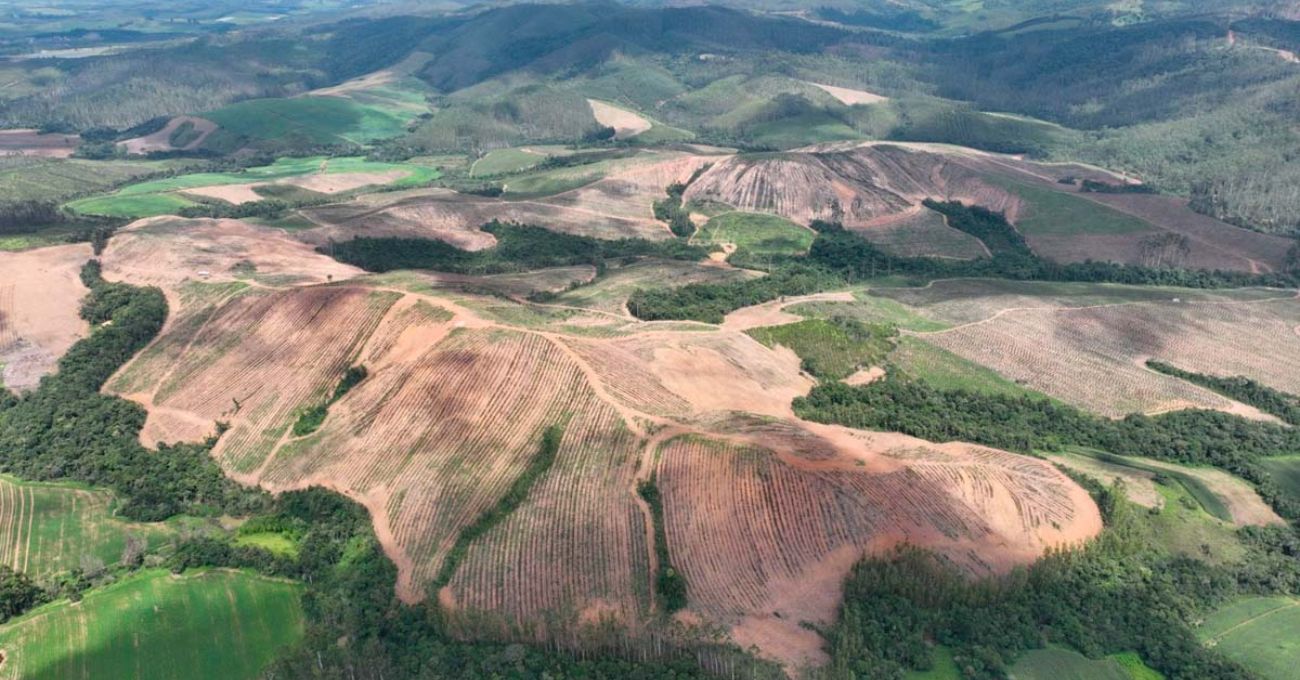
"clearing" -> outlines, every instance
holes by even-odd
[[[593,99],[588,100],[592,113],[600,125],[615,129],[615,139],[626,139],[650,130],[653,125],[650,121],[635,112],[604,102]]]
[[[78,315],[80,301],[87,291],[80,281],[80,268],[93,256],[90,244],[72,244],[17,252],[0,252],[0,364],[3,368],[1,385],[17,391],[34,388],[41,377],[53,371],[59,358],[75,342],[86,334],[88,326]]]

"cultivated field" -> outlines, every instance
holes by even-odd
[[[659,450],[658,472],[671,559],[689,583],[691,610],[707,619],[732,625],[733,637],[743,645],[754,644],[789,661],[819,661],[816,635],[800,627],[799,621],[826,622],[834,615],[841,581],[859,555],[905,542],[931,547],[974,573],[1000,572],[1043,543],[1069,543],[1092,534],[1097,521],[1063,475],[1046,464],[1017,456],[968,446],[937,447],[904,437],[860,434],[832,427],[819,430],[830,438],[813,437],[810,433],[759,425],[739,442],[689,437],[670,440]],[[759,441],[778,449],[760,448]]]
[[[1296,656],[1300,653],[1300,642],[1293,633],[1300,625],[1300,601],[1286,597],[1259,597],[1243,599],[1230,604],[1211,614],[1197,631],[1204,643],[1267,680],[1282,680],[1294,677]]]
[[[662,240],[672,236],[666,225],[653,218],[652,204],[665,196],[665,188],[672,183],[686,181],[697,168],[711,161],[709,157],[662,153],[649,153],[598,168],[583,166],[561,169],[558,175],[533,178],[534,186],[527,186],[528,175],[512,178],[506,183],[507,200],[465,195],[442,189],[434,189],[367,196],[345,203],[304,210],[305,215],[322,227],[298,234],[302,238],[318,244],[330,239],[343,240],[356,236],[387,236],[436,238],[464,249],[475,250],[490,247],[496,240],[479,228],[492,220],[540,225],[556,231],[600,238],[639,238]],[[556,191],[544,190],[545,197],[529,198],[538,187],[547,187],[557,182]],[[565,185],[564,177],[577,180],[577,187]]]
[[[0,564],[38,578],[89,566],[112,566],[120,561],[129,538],[144,545],[155,545],[169,536],[171,531],[162,525],[131,523],[111,518],[111,495],[106,491],[85,489],[72,486],[23,482],[7,477],[0,477]]]
[[[213,199],[236,204],[270,198],[277,191],[301,189],[310,197],[354,191],[373,185],[418,186],[439,177],[437,169],[419,164],[374,162],[355,157],[329,158],[328,157],[282,158],[271,165],[248,168],[239,172],[186,174],[130,185],[113,193],[76,200],[68,204],[69,209],[86,214],[120,217],[146,217],[177,213],[181,208],[196,206],[196,199]]]
[[[407,600],[438,596],[462,630],[529,638],[562,637],[575,627],[611,620],[636,629],[652,614],[656,558],[650,515],[634,489],[657,468],[670,524],[668,551],[702,584],[691,592],[691,611],[772,657],[792,662],[818,656],[816,637],[769,612],[795,604],[770,603],[755,592],[815,593],[816,612],[833,613],[842,573],[863,550],[885,548],[905,539],[935,548],[979,574],[1026,562],[1051,545],[1076,542],[1100,529],[1096,511],[1082,490],[1040,461],[961,445],[937,447],[905,437],[869,435],[802,423],[791,414],[791,400],[812,388],[791,350],[765,347],[744,333],[699,325],[636,323],[615,310],[626,284],[615,284],[589,300],[605,314],[557,306],[531,306],[483,296],[433,275],[403,273],[281,291],[190,283],[176,288],[187,310],[109,386],[148,405],[146,433],[197,436],[218,419],[231,423],[215,454],[236,478],[278,490],[322,484],[365,503],[387,553],[399,567],[399,594]],[[491,529],[456,550],[460,535],[500,502],[537,456],[543,431],[558,424],[564,431],[553,466],[536,478],[521,504]],[[317,402],[349,365],[365,365],[370,375],[332,406],[320,430],[300,438],[287,433],[300,408]],[[678,270],[685,278],[724,267],[648,262],[609,274],[638,280]],[[764,442],[772,476],[727,462]],[[734,544],[733,533],[768,536],[760,551],[719,551],[703,547]],[[677,455],[677,447],[706,438],[724,450],[715,456]],[[724,572],[743,586],[745,595],[711,590]],[[726,503],[715,490],[758,485]],[[706,508],[713,524],[681,520]],[[790,523],[783,516],[825,517],[826,522]]]
[[[79,304],[86,291],[79,278],[80,267],[93,255],[89,244],[73,244],[12,253],[0,252],[0,371],[0,384],[14,390],[25,390],[35,387],[42,376],[54,370],[57,360],[73,343],[87,332],[87,325],[78,315]]]
[[[559,304],[627,316],[626,305],[628,298],[636,289],[654,286],[679,286],[691,283],[720,282],[748,278],[756,275],[751,272],[726,266],[678,261],[665,261],[645,260],[622,267],[609,269],[602,277],[591,285],[581,287],[561,294],[554,302]]]
[[[914,304],[927,314],[961,324],[949,329],[920,335],[927,342],[992,369],[1011,380],[1058,399],[1104,415],[1120,416],[1133,412],[1154,413],[1183,408],[1214,408],[1262,418],[1256,410],[1185,382],[1147,370],[1144,360],[1154,357],[1189,370],[1223,376],[1246,375],[1285,392],[1300,393],[1300,337],[1293,330],[1300,322],[1300,303],[1289,292],[1252,290],[1218,293],[1115,286],[1072,286],[994,283],[992,294],[981,297],[978,282],[937,282],[927,289],[899,289],[878,291],[897,300]]]
[[[289,237],[282,231],[237,220],[188,219],[169,217],[159,217],[135,222],[117,233],[101,257],[108,278],[162,286],[167,291],[187,282],[224,282],[242,280],[271,285],[318,283],[348,279],[361,274],[360,270],[316,252],[307,244]]]
[[[1042,649],[1026,652],[1010,670],[1011,676],[1017,680],[1134,680],[1119,662],[1109,658],[1096,660],[1090,659],[1075,651],[1063,649]]]
[[[711,218],[692,236],[691,242],[704,245],[709,244],[743,250],[753,255],[799,255],[807,252],[815,235],[811,230],[776,216],[756,213],[729,212]]]
[[[161,570],[141,572],[117,583],[90,591],[79,604],[62,601],[41,608],[0,628],[0,650],[5,655],[0,677],[9,680],[94,680],[100,678],[129,678],[167,680],[183,677],[199,680],[253,680],[281,649],[298,641],[303,636],[300,586],[241,573],[214,571],[175,576]]]
[[[0,155],[17,155],[56,158],[68,158],[80,142],[79,136],[75,134],[41,134],[35,129],[7,129],[0,131]]]

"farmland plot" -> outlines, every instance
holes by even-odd
[[[553,343],[539,336],[500,329],[465,329],[450,334],[441,342],[396,343],[367,379],[331,408],[331,415],[318,433],[280,449],[261,477],[271,487],[293,487],[323,480],[368,500],[378,520],[386,523],[379,534],[391,536],[390,552],[403,569],[399,577],[400,594],[409,599],[420,598],[460,531],[499,499],[534,454],[544,428],[562,421],[589,390],[577,365]]]
[[[1293,331],[1300,322],[1300,301],[1285,296],[1255,300],[1200,300],[1122,303],[1059,309],[1049,305],[1021,308],[1007,308],[986,319],[922,336],[926,341],[988,367],[1017,382],[1071,404],[1111,417],[1134,412],[1154,413],[1184,408],[1218,409],[1262,419],[1260,412],[1191,384],[1148,370],[1143,362],[1152,357],[1198,372],[1222,376],[1245,375],[1281,391],[1300,392],[1300,337]]]
[[[504,523],[474,544],[449,589],[455,603],[468,609],[506,615],[505,621],[542,622],[563,625],[576,618],[578,623],[594,624],[605,618],[634,626],[649,609],[650,576],[645,518],[631,493],[641,440],[624,426],[617,413],[590,394],[574,405],[556,461],[547,476],[533,487],[528,500]]]
[[[826,621],[834,614],[841,579],[860,556],[906,542],[933,548],[975,574],[995,573],[1036,555],[1047,545],[1076,542],[1093,534],[1100,522],[1087,500],[1064,476],[1043,462],[981,448],[961,445],[938,447],[897,435],[857,436],[833,427],[818,432],[836,437],[840,456],[805,442],[793,447],[781,444],[782,433],[766,432],[754,442],[776,443],[784,453],[741,442],[685,437],[669,441],[660,449],[659,484],[664,500],[669,547],[673,563],[686,577],[691,609],[711,620],[733,627],[733,637],[743,644],[758,643],[765,649],[801,650],[816,661],[816,635],[811,643],[798,621]],[[870,461],[863,467],[845,461],[843,454],[862,456]]]
[[[5,680],[90,680],[100,678],[135,678],[141,680],[165,680],[183,677],[198,680],[253,680],[282,649],[302,639],[303,629],[299,585],[240,573],[212,571],[176,577],[162,570],[150,570],[88,593],[80,603],[56,602],[0,627],[0,644],[6,657],[0,675]]]
[[[0,564],[38,578],[83,567],[87,564],[113,565],[120,561],[130,535],[135,541],[158,542],[171,532],[161,525],[130,523],[111,518],[111,495],[106,491],[85,489],[72,486],[23,482],[9,477],[0,477]]]
[[[248,474],[260,464],[294,421],[295,411],[330,390],[398,294],[342,286],[313,288],[240,296],[224,306],[196,333],[179,360],[146,397],[152,408],[143,435],[148,439],[154,431],[187,430],[175,420],[198,424],[225,421],[231,426],[214,452],[231,471]]]

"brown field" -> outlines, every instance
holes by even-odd
[[[834,428],[822,429],[829,437],[807,442],[810,432],[760,430],[736,441],[687,437],[670,440],[660,449],[658,470],[672,561],[689,582],[691,610],[707,620],[731,626],[734,639],[743,646],[754,644],[793,665],[823,660],[818,637],[800,626],[800,622],[829,623],[834,617],[843,578],[859,556],[905,543],[928,546],[975,574],[998,573],[1034,557],[1044,545],[1076,543],[1094,534],[1100,522],[1080,491],[1048,463],[965,445],[939,447],[896,435],[861,435]]]
[[[146,154],[153,151],[167,151],[176,149],[171,145],[170,138],[175,129],[188,121],[200,133],[198,137],[180,149],[185,150],[197,149],[218,126],[209,120],[193,116],[178,116],[171,119],[162,129],[149,135],[126,140],[118,144],[129,154]]]
[[[3,371],[1,385],[17,391],[31,389],[38,384],[40,377],[54,370],[58,358],[77,340],[86,334],[89,326],[78,316],[79,302],[88,290],[80,283],[79,270],[92,255],[90,244],[72,244],[18,252],[0,252],[0,367]]]
[[[313,243],[322,243],[329,239],[343,240],[357,236],[386,236],[436,238],[470,251],[491,247],[496,239],[480,230],[481,225],[494,220],[544,226],[555,231],[599,238],[640,238],[660,240],[672,237],[665,224],[653,219],[652,202],[665,197],[664,190],[670,183],[686,181],[697,168],[716,159],[705,156],[685,156],[673,154],[646,154],[581,187],[543,198],[522,200],[505,200],[465,195],[443,189],[427,189],[359,197],[349,202],[307,209],[302,212],[321,227],[299,233],[300,237]]]
[[[554,303],[620,315],[632,319],[625,305],[629,297],[636,289],[654,286],[678,286],[697,283],[730,281],[758,276],[754,272],[718,263],[696,263],[680,261],[664,261],[644,260],[623,267],[611,268],[595,283],[561,294]]]
[[[158,433],[200,435],[217,419],[231,422],[214,454],[235,478],[277,491],[322,483],[367,505],[386,551],[399,567],[399,594],[408,601],[434,595],[428,588],[461,530],[496,503],[535,454],[545,427],[562,422],[566,429],[556,462],[512,515],[470,546],[448,586],[437,594],[462,630],[540,639],[605,620],[638,630],[650,620],[655,559],[648,512],[635,492],[636,483],[657,468],[671,500],[669,551],[700,579],[690,607],[701,620],[730,629],[734,640],[789,663],[818,658],[818,638],[770,611],[832,612],[838,599],[838,579],[858,555],[909,540],[933,547],[979,574],[1030,561],[1050,545],[1080,541],[1100,529],[1096,511],[1080,489],[1039,461],[960,445],[935,446],[896,435],[871,435],[796,421],[789,402],[813,386],[791,351],[766,348],[742,332],[703,325],[638,324],[618,317],[615,332],[592,335],[577,322],[602,314],[483,298],[431,275],[402,273],[332,285],[271,291],[236,283],[187,283],[176,287],[188,310],[109,385],[150,407],[146,439],[157,440]],[[286,433],[300,408],[319,400],[349,365],[364,364],[371,375],[333,406],[321,430],[300,439]],[[770,478],[728,462],[740,449],[697,459],[675,453],[682,434],[776,450]],[[693,501],[706,478],[732,474],[730,495]],[[735,545],[736,532],[767,537],[758,551],[704,550],[705,545]],[[808,593],[808,603],[772,602],[763,592]],[[725,507],[724,501],[755,504],[771,483],[769,505]],[[727,590],[716,573],[734,573],[739,594]],[[786,521],[801,516],[825,516],[826,522]]]
[[[1084,198],[1110,207],[1148,222],[1160,229],[1186,236],[1192,242],[1193,254],[1202,262],[1194,262],[1196,266],[1260,272],[1282,268],[1287,250],[1294,241],[1284,237],[1264,234],[1240,228],[1192,211],[1187,205],[1187,201],[1179,197],[1137,194],[1113,194],[1079,193]],[[1130,246],[1131,250],[1124,256],[1115,256],[1116,261],[1139,262],[1140,258],[1136,247]]]
[[[855,145],[827,145],[789,153],[754,158],[739,156],[717,163],[692,184],[684,196],[688,200],[721,202],[745,211],[774,213],[805,225],[814,219],[837,221],[863,232],[877,226],[888,226],[913,212],[925,197],[977,203],[1015,216],[1020,200],[1010,192],[983,179],[986,172],[1009,173],[1026,167],[1043,174],[1061,172],[1058,168],[1002,159],[990,160],[989,155],[921,145],[871,144]]]
[[[261,183],[246,183],[244,184],[232,184],[198,187],[187,189],[180,193],[201,197],[217,199],[231,204],[236,205],[264,200],[264,197],[253,190],[255,186],[261,186]]]
[[[1273,299],[1239,300],[1180,300],[1117,302],[1058,308],[1039,300],[1036,306],[1004,308],[983,320],[969,322],[948,330],[921,334],[927,341],[994,370],[1026,386],[1100,414],[1117,417],[1134,412],[1155,413],[1186,408],[1215,408],[1251,417],[1264,418],[1258,411],[1186,382],[1151,371],[1143,363],[1152,357],[1188,370],[1224,376],[1244,375],[1286,392],[1300,392],[1300,336],[1294,331],[1300,323],[1300,300],[1280,291]],[[966,302],[968,309],[979,303]]]
[[[360,270],[316,252],[309,245],[288,236],[280,230],[231,219],[188,219],[166,216],[139,220],[120,231],[111,241],[102,258],[107,276],[171,289],[186,281],[226,281],[245,279],[276,285],[318,283],[348,279],[360,274]]]
[[[616,139],[625,139],[649,130],[653,125],[647,119],[633,112],[607,103],[592,99],[587,99],[593,115],[599,124],[603,126],[614,128]]]
[[[65,158],[70,157],[80,143],[80,135],[42,134],[33,129],[9,129],[0,131],[0,155],[20,155],[56,158]]]
[[[829,94],[842,103],[849,106],[879,103],[887,100],[890,98],[862,90],[839,87],[815,83],[809,83]]]

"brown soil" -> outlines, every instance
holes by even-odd
[[[283,180],[282,184],[294,185],[315,192],[327,194],[332,194],[374,185],[384,185],[401,179],[409,175],[409,171],[395,170],[382,172],[326,173],[315,174]]]
[[[215,453],[234,478],[278,491],[320,483],[355,498],[371,511],[381,543],[399,568],[399,593],[404,600],[419,600],[460,530],[498,499],[534,452],[541,428],[560,419],[568,421],[556,463],[515,513],[472,546],[441,599],[455,604],[452,626],[469,635],[499,617],[543,626],[524,638],[559,634],[566,625],[547,612],[573,611],[575,627],[598,618],[637,628],[650,614],[635,596],[651,579],[653,533],[633,489],[652,471],[657,450],[674,564],[689,574],[692,617],[730,630],[734,640],[791,664],[823,661],[820,638],[798,625],[800,620],[830,622],[840,597],[841,579],[857,557],[907,541],[936,549],[973,573],[996,573],[1034,559],[1050,546],[1076,543],[1100,531],[1100,520],[1086,493],[1042,461],[962,444],[935,445],[908,437],[800,422],[791,414],[790,401],[813,387],[791,351],[768,349],[732,327],[669,331],[652,324],[632,324],[606,338],[571,336],[488,319],[469,308],[510,304],[453,291],[441,295],[414,274],[413,292],[382,288],[379,277],[345,285],[251,292],[219,302],[202,323],[176,322],[126,370],[150,411],[151,433],[175,432],[223,418],[233,424]],[[367,365],[371,375],[334,406],[320,432],[302,440],[286,434],[296,409],[318,397],[351,362]],[[773,310],[741,310],[736,319],[770,320]],[[705,436],[716,443],[687,456],[681,453]]]
[[[35,129],[10,129],[0,131],[0,155],[19,155],[64,158],[71,156],[80,142],[80,135],[50,134],[41,134]]]
[[[242,184],[218,185],[186,189],[181,193],[207,198],[214,198],[235,205],[264,200],[264,197],[255,192],[253,188],[261,183],[247,183]]]
[[[119,231],[111,241],[102,258],[106,275],[111,278],[172,288],[186,281],[230,281],[242,278],[271,279],[278,283],[319,283],[344,280],[360,274],[359,270],[316,252],[308,245],[293,239],[280,230],[262,227],[238,220],[186,219],[161,216],[138,221]]]
[[[53,371],[58,358],[77,340],[86,335],[88,327],[78,314],[80,300],[88,290],[80,283],[79,270],[92,256],[89,244],[72,244],[18,252],[0,252],[0,363],[3,367],[3,385],[13,390],[26,390],[36,387],[41,376]]]
[[[810,83],[816,87],[826,92],[842,103],[849,106],[871,104],[887,101],[888,97],[861,90],[833,86],[816,83]]]
[[[651,122],[638,114],[598,100],[587,99],[593,114],[600,125],[615,129],[615,139],[625,139],[649,130],[652,126]]]

